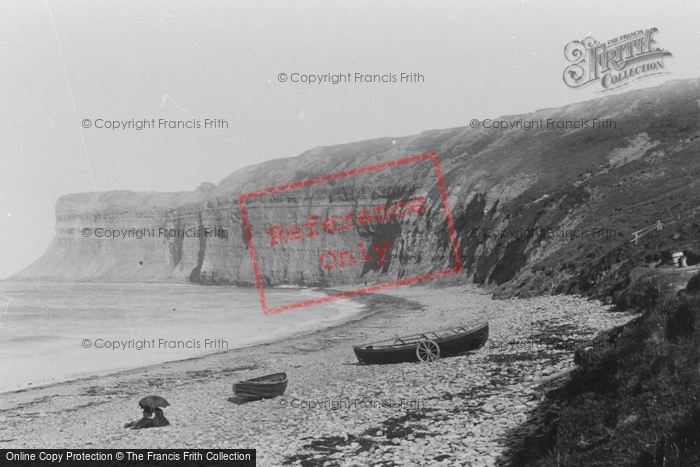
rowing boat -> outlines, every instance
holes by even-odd
[[[236,396],[241,398],[253,400],[276,397],[284,394],[288,384],[287,373],[278,373],[238,382],[233,384],[233,391]]]
[[[442,357],[446,357],[479,349],[486,343],[489,333],[489,327],[487,321],[471,326],[459,326],[436,331],[395,338],[352,347],[361,364],[383,364],[422,361],[427,362],[434,361]]]

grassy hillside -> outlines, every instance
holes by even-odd
[[[551,293],[580,293],[618,303],[631,283],[630,275],[636,268],[669,263],[672,252],[682,249],[692,265],[700,262],[700,79],[687,79],[552,109],[541,109],[528,114],[497,117],[498,121],[522,124],[506,129],[483,126],[432,130],[406,137],[389,137],[313,149],[293,158],[277,159],[241,169],[218,183],[189,194],[105,193],[62,197],[57,206],[57,236],[47,254],[13,279],[112,280],[117,276],[138,280],[184,280],[204,284],[252,284],[254,279],[238,198],[238,194],[427,153],[438,155],[464,269],[462,275],[443,278],[445,282],[486,284],[498,289],[497,296],[526,296]],[[382,204],[421,195],[429,208],[419,216],[397,220],[391,231],[380,231],[385,224],[369,225],[356,235],[334,236],[331,244],[321,247],[345,250],[366,239],[372,243],[384,236],[391,244],[385,268],[359,269],[348,275],[326,270],[304,259],[318,257],[318,248],[306,243],[289,244],[259,261],[273,266],[264,274],[266,283],[308,285],[375,284],[452,268],[454,260],[433,165],[417,163],[391,167],[306,188],[298,198],[279,195],[267,207],[261,198],[247,202],[249,214],[287,225],[296,225],[297,215],[311,208],[323,213],[346,202],[356,207],[368,200]],[[172,229],[222,228],[232,233],[225,239],[174,239],[116,243],[79,235],[82,228],[98,229],[107,225],[126,228],[135,225]],[[653,225],[663,219],[664,230],[649,232],[635,244],[630,243],[634,232]],[[610,122],[604,128],[593,126],[592,121]],[[538,123],[526,128],[523,122]],[[497,230],[506,235],[490,235]]]
[[[549,390],[542,407],[539,432],[525,440],[516,455],[518,466],[584,466],[687,467],[700,465],[700,273],[691,279],[686,290],[677,296],[664,296],[659,285],[652,280],[637,289],[638,298],[643,298],[639,318],[622,328],[610,331],[607,336],[610,347],[577,351],[575,359],[580,367],[563,387]]]

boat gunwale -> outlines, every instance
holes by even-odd
[[[246,380],[239,381],[232,384],[236,385],[243,384],[249,384],[258,386],[261,385],[265,385],[280,384],[288,380],[286,373],[282,372],[280,373],[276,373]],[[283,378],[279,379],[271,379],[273,377],[275,377],[279,375],[283,375]],[[265,379],[269,377],[270,379]]]
[[[480,322],[472,327],[462,326],[454,326],[424,333],[405,336],[401,336],[397,338],[391,338],[359,345],[353,347],[353,349],[369,352],[377,351],[398,350],[406,349],[411,347],[415,347],[421,340],[432,340],[438,343],[443,343],[454,339],[461,338],[485,328],[489,328],[489,324],[486,320],[485,322]],[[456,329],[466,329],[466,331],[432,338],[428,335],[441,333],[450,331],[454,333]],[[397,340],[403,343],[396,345]],[[371,349],[366,348],[371,345]]]

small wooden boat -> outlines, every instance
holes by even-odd
[[[489,333],[489,323],[485,322],[472,326],[465,326],[449,328],[437,331],[386,340],[352,347],[361,364],[383,364],[422,361],[427,362],[434,361],[441,357],[445,357],[476,350],[480,348],[486,343]]]
[[[288,381],[286,373],[277,373],[248,380],[238,382],[233,384],[233,391],[236,396],[248,400],[255,400],[267,398],[272,398],[278,396],[283,395],[288,385]]]

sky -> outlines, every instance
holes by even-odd
[[[470,121],[557,107],[634,89],[657,86],[669,80],[700,77],[700,4],[696,1],[466,1],[219,1],[22,1],[0,0],[0,219],[0,280],[20,271],[43,254],[55,235],[55,201],[64,194],[116,190],[169,192],[194,190],[203,182],[217,183],[237,169],[271,159],[291,157],[313,148],[389,136],[400,137],[434,129],[468,126]],[[601,42],[655,26],[656,45],[672,53],[665,61],[667,73],[641,80],[607,94],[595,83],[573,90],[561,78],[569,63],[563,53],[567,44],[590,36]],[[351,75],[351,82],[298,83],[302,75]],[[354,82],[355,74],[395,76],[396,82]],[[160,120],[199,123],[199,128],[157,128]],[[132,122],[132,128],[106,129],[111,121]],[[400,82],[401,73],[422,75],[419,82]],[[206,120],[227,122],[223,128],[203,128]],[[154,120],[156,128],[134,129],[134,124]]]

